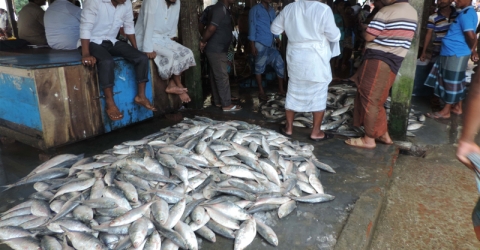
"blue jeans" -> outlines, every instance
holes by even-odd
[[[267,65],[272,66],[275,70],[278,78],[284,78],[285,74],[284,73],[285,67],[284,62],[279,52],[276,48],[264,46],[263,44],[256,42],[254,43],[258,53],[255,59],[255,69],[254,73],[257,75],[263,74],[265,70]]]

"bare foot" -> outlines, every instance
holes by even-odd
[[[151,105],[150,101],[146,98],[142,98],[138,96],[137,95],[134,99],[134,102],[138,105],[142,106],[152,111],[157,111],[157,109],[152,105]]]
[[[384,144],[388,145],[392,145],[393,143],[392,139],[390,138],[388,134],[385,134],[376,139],[376,141],[381,143]]]
[[[312,129],[312,132],[310,136],[311,139],[321,139],[325,138],[326,134],[322,131],[319,132],[317,131],[314,132]]]
[[[106,112],[110,120],[114,121],[121,120],[123,117],[123,113],[121,113],[116,105],[107,105]]]
[[[165,92],[171,94],[175,94],[180,95],[188,91],[187,88],[181,88],[176,86],[172,86],[168,85],[165,91]]]
[[[189,103],[191,100],[189,96],[186,92],[183,93],[179,95],[179,96],[183,104],[184,103]]]

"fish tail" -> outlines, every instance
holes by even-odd
[[[8,184],[10,185],[1,186],[2,188],[6,188],[0,192],[4,192],[16,186],[16,184]]]

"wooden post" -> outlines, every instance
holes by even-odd
[[[410,49],[406,56],[398,73],[394,84],[392,88],[392,92],[391,96],[392,98],[390,115],[389,120],[389,130],[391,137],[395,140],[405,140],[407,131],[409,111],[410,113],[411,98],[413,90],[414,80],[416,69],[416,64],[419,46],[422,19],[424,4],[424,0],[409,0],[410,4],[417,10],[418,18],[418,27]]]
[[[199,109],[203,107],[203,96],[201,76],[200,53],[199,47],[200,35],[198,29],[198,16],[197,9],[198,11],[197,1],[187,0],[181,0],[182,7],[180,11],[180,31],[183,42],[183,45],[192,50],[197,66],[187,70],[184,75],[186,87],[188,88],[188,93],[192,101],[189,103],[189,107],[195,109]]]
[[[8,19],[9,23],[12,28],[12,35],[18,38],[18,32],[17,23],[15,19],[15,9],[14,0],[7,0],[4,2],[6,2],[8,14]]]

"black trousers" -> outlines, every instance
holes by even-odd
[[[97,71],[100,89],[110,88],[114,86],[114,63],[113,56],[123,57],[125,60],[134,65],[137,83],[148,82],[148,75],[149,59],[145,54],[126,43],[127,42],[117,41],[114,45],[111,41],[105,40],[100,45],[92,42],[89,45],[90,54],[96,58],[97,62]]]
[[[227,66],[228,62],[227,53],[210,53],[206,52],[206,56],[207,56],[210,67],[210,71],[209,78],[212,90],[212,95],[216,106],[220,104],[224,107],[231,105],[231,92],[229,80],[229,75],[227,70]]]

